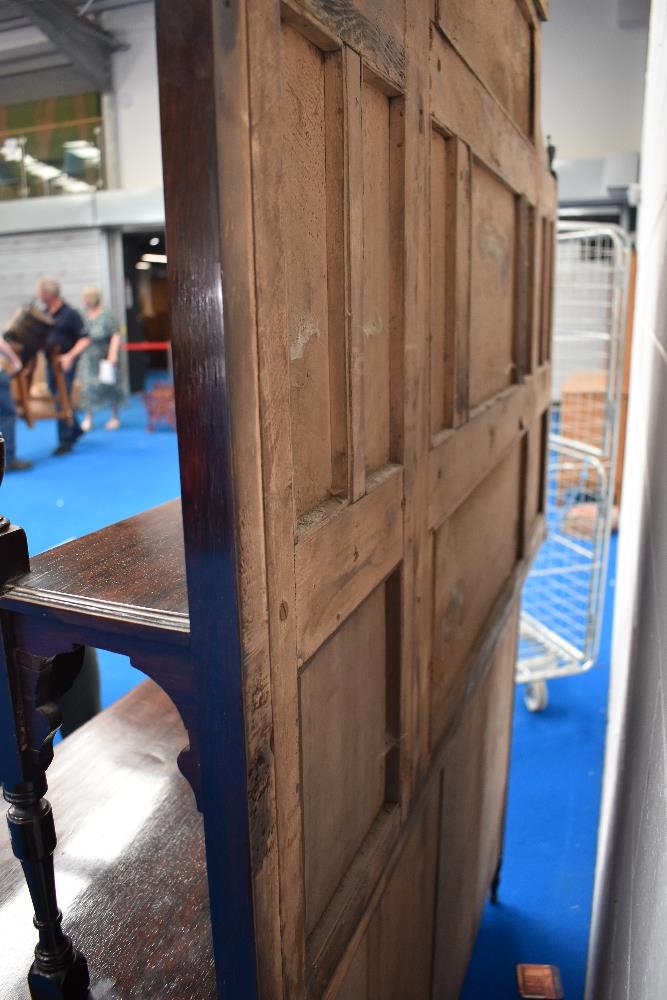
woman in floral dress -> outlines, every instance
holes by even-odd
[[[102,307],[100,290],[94,287],[87,287],[82,294],[85,322],[91,342],[81,358],[79,373],[81,384],[81,405],[85,412],[81,426],[83,431],[88,431],[92,428],[94,411],[111,407],[111,417],[105,424],[105,430],[116,430],[120,425],[119,410],[124,398],[120,380],[119,361],[121,338],[119,325],[110,312]],[[106,361],[113,365],[111,370],[107,364],[107,379],[100,381],[100,362]]]

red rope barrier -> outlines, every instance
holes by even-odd
[[[168,350],[170,347],[170,342],[161,342],[144,341],[140,342],[132,342],[123,344],[123,349],[127,351],[146,350]]]

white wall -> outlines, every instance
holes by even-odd
[[[608,153],[634,151],[640,148],[647,33],[647,27],[618,28],[618,0],[552,0],[550,19],[543,28],[543,115],[544,135],[551,135],[560,158],[603,156]]]
[[[155,39],[155,16],[153,2],[146,2],[108,11],[104,14],[103,25],[119,39],[129,44],[129,50],[113,53],[112,62],[113,96],[104,109],[110,106],[108,128],[115,136],[118,176],[114,185],[126,188],[154,188],[162,186],[162,174],[157,63]]]
[[[667,413],[667,0],[653,0],[642,158],[642,188],[638,256],[640,264],[633,348],[628,439],[632,444],[626,451],[615,609],[610,704],[587,991],[587,1000],[657,1000],[667,996],[667,765],[667,553],[667,464],[665,460],[665,430]]]
[[[79,309],[82,288],[88,285],[100,286],[108,303],[109,299],[109,269],[107,239],[102,230],[90,228],[58,232],[36,232],[28,234],[0,236],[0,330],[4,327],[16,308],[29,302],[34,298],[36,282],[42,276],[52,276],[60,281],[65,298],[75,307]]]

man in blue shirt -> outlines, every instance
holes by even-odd
[[[49,338],[48,346],[57,348],[60,364],[63,371],[68,392],[71,396],[76,370],[77,360],[90,343],[81,315],[63,300],[59,283],[54,278],[41,278],[37,286],[37,296],[54,322]],[[53,454],[57,456],[68,454],[83,432],[74,413],[71,425],[64,418],[57,421],[58,434],[58,445]],[[50,364],[48,370],[49,387],[52,395],[56,396],[56,385],[54,373]]]

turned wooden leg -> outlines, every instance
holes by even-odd
[[[51,805],[44,797],[47,787],[45,772],[53,757],[52,739],[61,721],[57,700],[75,679],[83,661],[83,648],[48,659],[31,655],[15,647],[11,622],[5,617],[2,622],[3,642],[0,646],[2,684],[0,691],[1,721],[14,738],[14,753],[6,741],[0,759],[4,796],[9,805],[7,816],[13,852],[21,864],[34,908],[34,922],[38,935],[34,961],[28,973],[28,985],[32,1000],[83,1000],[88,996],[89,976],[86,960],[74,947],[61,928],[62,915],[58,907],[53,863],[56,835]]]
[[[35,657],[18,648],[11,616],[3,615],[0,619],[0,779],[9,807],[7,817],[13,851],[22,866],[34,908],[34,922],[38,935],[35,958],[27,977],[32,1000],[84,1000],[88,992],[89,979],[86,961],[74,948],[61,928],[62,917],[57,904],[53,860],[56,838],[51,806],[44,798],[47,788],[45,772],[53,758],[52,740],[61,721],[57,700],[71,685],[81,668],[84,649],[80,647],[50,659]],[[0,586],[29,572],[28,548],[24,532],[0,515]],[[4,441],[0,435],[0,484],[4,467]]]
[[[28,975],[31,1000],[79,1000],[86,997],[89,985],[89,974],[85,958],[73,948],[72,943],[61,929],[62,915],[57,904],[53,859],[56,836],[51,806],[43,796],[47,786],[45,777],[42,782],[20,785],[14,789],[5,788],[4,796],[9,804],[7,816],[13,852],[21,864],[34,908],[34,923],[40,937],[35,950],[35,958]]]

